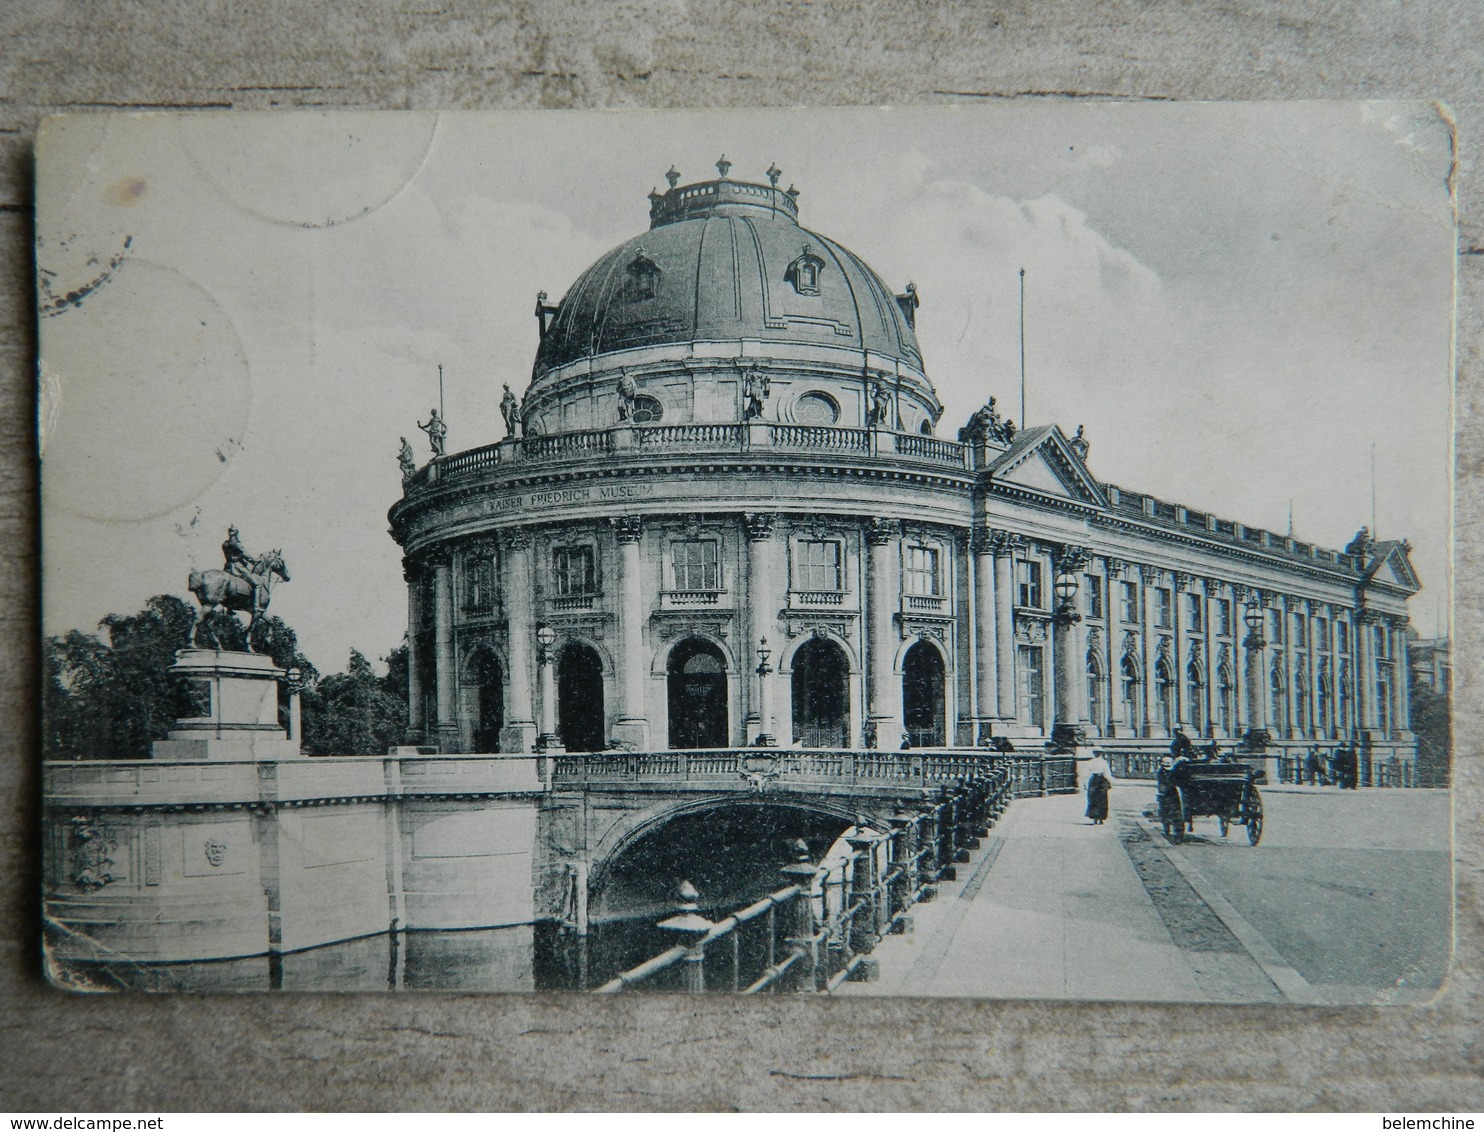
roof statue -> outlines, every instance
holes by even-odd
[[[446,426],[437,409],[430,409],[430,420],[426,423],[418,422],[417,427],[428,435],[432,453],[434,459],[441,459],[445,454],[445,446],[447,431]]]
[[[404,435],[400,439],[400,446],[398,458],[404,485],[410,482],[416,472],[416,465],[412,448]]]

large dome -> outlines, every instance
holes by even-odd
[[[860,258],[834,241],[798,225],[797,192],[726,178],[678,187],[673,173],[669,192],[651,194],[651,229],[606,253],[574,282],[547,325],[535,360],[533,382],[568,364],[618,352],[672,344],[755,341],[766,351],[776,344],[855,351],[864,365],[894,364],[921,373],[922,360],[908,310],[916,306],[915,292],[896,294]]]

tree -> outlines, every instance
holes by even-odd
[[[396,684],[396,667],[385,677],[377,677],[365,655],[352,649],[346,671],[321,678],[315,687],[306,690],[302,704],[304,750],[309,754],[379,756],[401,741],[407,723],[405,694],[397,695],[386,686]],[[405,648],[393,652],[392,656],[402,653],[401,665],[405,680]]]
[[[43,649],[44,754],[49,759],[148,759],[152,741],[165,738],[175,720],[191,713],[186,684],[169,672],[177,650],[188,647],[196,615],[190,604],[170,594],[149,598],[144,610],[131,615],[111,614],[98,623],[108,642],[76,630],[47,640]],[[318,678],[316,669],[298,650],[295,632],[277,617],[261,618],[254,634],[257,645],[281,667],[297,665],[308,683]],[[247,643],[243,624],[232,614],[217,609],[207,621],[223,648],[241,650]],[[280,695],[280,716],[286,723],[286,700]]]

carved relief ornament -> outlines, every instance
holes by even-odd
[[[617,541],[621,544],[637,543],[641,539],[643,523],[640,515],[627,515],[610,518],[610,522]]]
[[[778,516],[773,513],[747,513],[744,518],[748,540],[756,542],[771,539],[775,532]]]

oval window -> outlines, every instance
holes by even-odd
[[[645,396],[637,396],[634,401],[631,420],[636,424],[656,424],[662,419],[663,409],[661,404],[656,398]]]
[[[834,400],[825,394],[818,392],[808,392],[798,398],[794,407],[794,419],[800,423],[815,425],[835,425],[839,418],[839,410]]]

